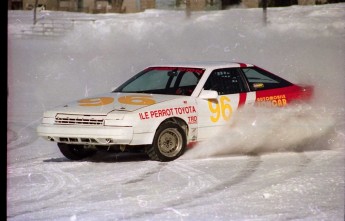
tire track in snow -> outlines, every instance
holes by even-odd
[[[7,127],[7,145],[9,150],[12,150],[24,147],[31,144],[37,140],[38,138],[35,129],[28,125],[23,125],[15,123],[9,123]]]
[[[145,211],[141,211],[128,216],[123,217],[123,220],[141,218],[144,216],[152,217],[154,215],[165,213],[168,211],[174,212],[178,217],[189,216],[181,212],[179,208],[183,208],[183,210],[189,207],[194,207],[200,205],[205,205],[204,202],[200,202],[205,199],[209,200],[210,197],[219,197],[219,194],[224,194],[225,190],[228,194],[230,192],[230,197],[236,197],[250,194],[254,192],[272,185],[280,183],[298,176],[312,161],[304,152],[297,152],[297,161],[293,168],[285,173],[278,176],[274,176],[267,180],[263,183],[261,182],[253,188],[248,190],[247,187],[241,191],[231,191],[235,187],[244,183],[252,176],[256,173],[264,161],[263,161],[261,156],[248,156],[243,166],[228,180],[219,183],[219,179],[204,172],[183,164],[180,162],[174,163],[175,165],[170,167],[169,169],[176,173],[179,171],[183,173],[181,177],[192,176],[193,180],[188,185],[189,187],[178,193],[184,193],[181,198],[163,202],[164,206],[160,206],[156,208],[149,209]],[[266,174],[260,174],[264,178]],[[202,178],[206,178],[206,181],[200,181],[204,179]],[[176,167],[177,165],[181,167]]]
[[[35,165],[28,165],[19,168],[17,164],[15,168],[8,168],[8,178],[9,182],[8,195],[8,210],[9,218],[12,218],[43,209],[52,206],[52,207],[61,201],[62,202],[80,195],[82,191],[75,187],[79,185],[79,180],[73,175],[63,171],[63,168],[52,165],[33,164]],[[73,192],[65,191],[72,188]],[[35,171],[35,173],[30,173],[30,171]]]
[[[248,178],[254,173],[261,162],[260,157],[255,156],[254,160],[250,160],[246,162],[245,166],[228,181],[219,183],[219,179],[207,173],[197,169],[191,166],[188,166],[178,161],[174,161],[169,164],[167,168],[170,171],[175,173],[182,178],[188,180],[188,184],[184,189],[179,192],[182,197],[165,202],[164,203],[164,207],[159,207],[151,209],[147,211],[141,211],[128,216],[123,217],[123,220],[133,219],[145,216],[150,216],[159,214],[167,211],[171,211],[177,214],[177,215],[181,215],[176,208],[182,205],[187,204],[198,199],[207,197],[215,192],[223,191],[225,187],[230,186],[236,185],[242,182]]]
[[[298,176],[312,162],[312,159],[307,156],[304,152],[296,152],[297,157],[297,161],[293,168],[290,171],[284,173],[284,172],[284,169],[278,169],[279,173],[283,173],[277,176],[277,174],[273,174],[273,176],[268,176],[270,171],[265,174],[260,174],[261,177],[265,177],[265,182],[259,182],[254,185],[245,186],[251,188],[246,188],[241,191],[236,190],[231,192],[230,196],[231,198],[242,197],[246,195],[251,195],[252,193],[280,183],[285,182]],[[249,176],[244,179],[242,179],[239,172],[239,176],[235,176],[234,179],[229,180],[222,183],[215,187],[210,190],[210,194],[207,194],[207,197],[213,197],[217,198],[219,194],[223,194],[223,190],[227,188],[227,189],[231,190],[231,188],[238,184],[244,184],[245,180],[249,178]],[[254,169],[253,173],[259,169],[255,164],[258,166],[265,161],[261,160],[261,161],[258,165],[257,162],[253,162],[252,164],[248,163],[247,164],[249,170]],[[201,205],[204,205],[201,201],[192,203],[189,207],[193,207]],[[243,173],[245,174],[249,173],[249,171]],[[246,169],[243,167],[242,171]],[[255,167],[251,167],[251,165]],[[222,185],[224,188],[222,189]]]
[[[152,176],[156,175],[160,176],[158,175],[167,165],[167,163],[160,162],[157,167],[151,168],[147,171],[142,172],[144,173],[139,174],[133,178],[125,181],[121,184],[125,185],[130,184],[134,184],[145,181],[147,179]]]
[[[185,187],[184,192],[188,193],[188,194],[207,188],[216,184],[217,183],[219,183],[219,179],[216,178],[212,175],[200,170],[193,167],[194,166],[189,166],[181,162],[177,161],[170,164],[167,168],[168,170],[178,175],[178,177],[185,179],[187,182],[186,189]]]
[[[178,184],[183,181],[180,180],[182,179],[186,181],[186,185],[183,185],[183,189],[179,189],[179,193],[182,195],[187,195],[186,197],[182,197],[178,200],[167,201],[168,205],[173,204],[170,202],[176,202],[176,206],[180,204],[179,201],[188,199],[194,196],[189,194],[204,188],[205,189],[220,182],[218,179],[211,175],[195,168],[187,165],[182,162],[176,161],[171,162],[160,162],[158,166],[140,175],[135,179],[129,180],[122,183],[127,185],[136,184],[140,185],[140,183],[145,182],[151,179],[157,180],[157,182],[166,182],[171,184],[169,179],[178,180]],[[140,208],[148,208],[149,201],[152,201],[150,195],[140,195],[136,197]],[[128,215],[123,214],[119,220],[126,220],[140,217],[143,215],[149,215],[150,212],[144,211]],[[165,206],[163,210],[177,212],[170,206],[166,209]],[[177,187],[172,184],[171,188],[168,189],[173,189]],[[177,175],[177,177],[173,176],[172,173]],[[125,187],[130,189],[132,188],[127,186]],[[153,215],[155,210],[153,209]],[[160,208],[158,206],[157,210]],[[165,197],[169,198],[168,196]]]

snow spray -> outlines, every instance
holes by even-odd
[[[201,142],[192,149],[187,151],[181,158],[184,159],[205,158],[214,156],[235,155],[254,155],[266,153],[290,151],[302,151],[326,149],[331,149],[335,147],[331,145],[333,139],[331,135],[334,130],[334,126],[336,123],[335,118],[325,108],[318,108],[311,105],[303,104],[295,104],[282,108],[274,108],[247,106],[240,109],[234,114],[232,119],[225,129],[209,140]]]

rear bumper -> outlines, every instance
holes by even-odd
[[[133,127],[124,127],[90,126],[70,126],[60,125],[42,124],[37,127],[37,132],[39,136],[50,141],[63,143],[86,144],[103,145],[124,144],[130,144],[133,138]]]

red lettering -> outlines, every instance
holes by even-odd
[[[178,71],[190,72],[194,72],[197,73],[202,74],[204,73],[204,69],[197,68],[193,68],[179,67],[151,67],[146,70],[164,70],[168,71],[175,70],[177,68]]]
[[[188,117],[188,124],[196,124],[197,122],[197,116],[192,116]]]
[[[153,118],[155,113],[153,112],[155,111],[150,111],[150,115],[152,119]]]
[[[143,112],[145,113],[139,113],[139,115],[140,119],[144,120],[145,119],[149,119],[149,115],[148,112]]]

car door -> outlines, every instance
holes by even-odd
[[[255,92],[249,93],[248,85],[243,82],[245,82],[240,70],[237,68],[225,68],[214,70],[210,75],[204,85],[203,90],[208,91],[210,90],[217,91],[218,95],[215,99],[198,99],[198,140],[205,140],[215,135],[231,121],[234,112],[242,105],[255,102]]]

